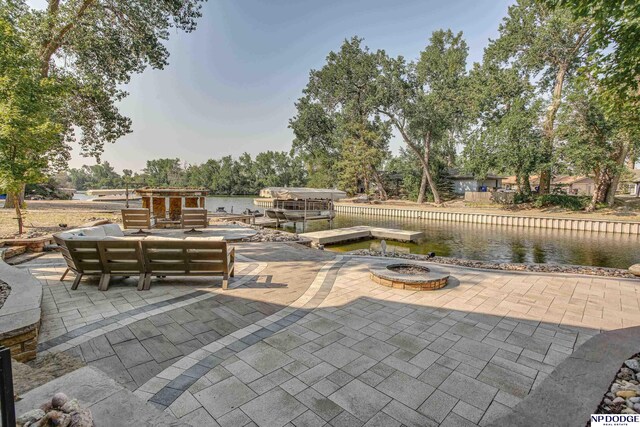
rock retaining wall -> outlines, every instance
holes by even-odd
[[[0,279],[11,286],[11,292],[0,310],[0,345],[10,348],[12,358],[22,362],[33,360],[36,356],[36,350],[41,317],[42,284],[26,271],[7,265],[4,261],[4,250],[0,249]]]
[[[640,222],[619,221],[611,220],[557,218],[553,217],[532,217],[502,214],[492,214],[461,212],[433,211],[409,208],[377,206],[373,205],[357,205],[342,203],[335,203],[335,212],[356,215],[364,215],[432,220],[463,222],[490,225],[524,227],[555,229],[560,230],[571,230],[593,232],[619,233],[633,235],[640,235]]]

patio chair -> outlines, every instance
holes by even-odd
[[[102,264],[99,253],[97,240],[79,239],[77,240],[67,240],[65,244],[74,265],[76,276],[72,285],[72,291],[77,289],[82,278],[87,275],[98,276],[102,276],[103,272]]]
[[[66,269],[62,275],[59,280],[63,281],[69,272],[71,271],[77,274],[77,271],[65,242],[62,238],[56,235],[53,235],[53,238],[57,245],[58,245],[59,251],[62,255],[67,265]]]
[[[155,218],[151,214],[151,210],[144,208],[128,208],[121,211],[124,229],[138,229],[138,231],[132,234],[150,234],[150,232],[144,231],[142,229],[151,230],[155,225]]]
[[[208,221],[207,210],[204,208],[183,208],[182,211],[181,224],[182,228],[189,228],[190,230],[184,232],[187,233],[201,233],[201,231],[195,229],[198,228],[208,228]]]

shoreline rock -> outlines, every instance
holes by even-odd
[[[610,277],[631,278],[636,278],[636,276],[624,269],[588,266],[556,264],[505,263],[462,259],[436,256],[431,258],[423,255],[398,253],[385,253],[364,249],[348,252],[349,255],[364,256],[372,256],[405,259],[420,261],[426,261],[446,265],[451,265],[482,269],[509,271],[519,271],[549,273],[563,273]]]
[[[611,384],[605,393],[602,400],[594,413],[599,414],[633,414],[640,413],[640,353],[634,355],[623,363]]]

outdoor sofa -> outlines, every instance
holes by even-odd
[[[72,288],[76,290],[83,276],[99,276],[100,280],[98,288],[103,291],[108,289],[111,276],[138,276],[138,290],[149,290],[152,276],[160,277],[171,276],[221,276],[223,280],[223,289],[228,289],[228,277],[234,277],[235,249],[223,241],[210,238],[189,237],[184,240],[154,236],[125,236],[118,224],[108,224],[99,226],[82,228],[56,234],[54,238],[68,266],[60,281],[71,271],[76,275]]]

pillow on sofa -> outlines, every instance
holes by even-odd
[[[105,237],[106,235],[105,231],[102,226],[97,226],[93,227],[82,228],[75,230],[71,230],[70,232],[78,236],[97,237]]]

